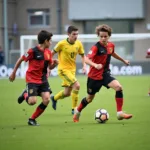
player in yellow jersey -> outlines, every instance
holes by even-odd
[[[58,74],[63,81],[62,85],[64,88],[65,89],[59,92],[54,96],[51,96],[52,104],[53,109],[56,110],[57,100],[62,99],[66,98],[64,97],[69,97],[71,94],[72,100],[72,114],[74,114],[74,109],[77,105],[79,92],[80,86],[79,82],[77,80],[75,75],[76,71],[76,57],[78,53],[81,57],[82,62],[83,66],[83,73],[87,72],[86,71],[86,67],[84,61],[84,49],[82,44],[78,39],[77,41],[78,33],[78,29],[74,26],[69,26],[67,31],[68,33],[68,38],[61,41],[57,43],[53,50],[52,55],[53,55],[56,53],[58,53],[58,62],[59,60],[58,69]]]

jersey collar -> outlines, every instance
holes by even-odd
[[[75,43],[70,43],[68,37],[66,40],[69,44],[74,45],[76,43],[74,42]]]
[[[104,45],[100,40],[99,42],[103,47],[107,47],[108,46],[108,42],[107,41],[107,45]]]

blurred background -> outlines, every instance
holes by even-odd
[[[20,37],[23,35],[37,35],[39,31],[43,29],[59,35],[66,34],[66,30],[69,25],[74,25],[78,27],[80,34],[95,34],[95,27],[100,24],[107,24],[111,26],[113,30],[113,34],[117,34],[136,33],[150,33],[150,0],[93,0],[39,0],[0,0],[0,48],[4,55],[4,59],[1,64],[0,71],[0,77],[8,76],[11,69],[9,67],[13,66],[20,55]],[[132,62],[130,68],[124,68],[125,72],[120,70],[123,64],[121,64],[112,59],[112,69],[116,75],[121,71],[123,75],[129,74],[133,75],[140,74],[150,74],[149,63],[149,59],[145,59],[146,52],[150,47],[150,38],[146,38],[141,40],[137,40],[119,41],[115,42],[116,46],[116,50],[118,54]],[[96,41],[95,42],[83,43],[85,48],[86,55],[90,48]],[[78,74],[80,71],[80,60],[81,59],[77,58],[77,62],[79,63],[77,67],[79,69]],[[138,66],[138,70],[134,68]],[[57,44],[54,41],[53,45]],[[118,70],[118,73],[115,71]],[[124,73],[128,71],[128,73]]]

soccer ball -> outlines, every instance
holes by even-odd
[[[98,109],[97,111],[96,109],[95,116],[95,120],[99,123],[104,123],[109,119],[109,115],[107,111],[108,110],[102,109]]]

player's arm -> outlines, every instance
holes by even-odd
[[[98,47],[94,45],[93,47],[92,45],[92,47],[88,54],[85,58],[85,63],[99,70],[100,69],[102,69],[103,65],[102,64],[98,64],[93,62],[92,59],[96,56],[98,48],[96,48]]]
[[[33,58],[33,50],[31,49],[29,49],[28,52],[26,52],[23,56],[18,59],[13,70],[13,71],[9,77],[9,79],[12,83],[15,79],[15,78],[17,70],[22,62],[23,61],[27,62],[29,60]]]
[[[111,55],[116,59],[122,61],[124,64],[129,65],[130,65],[130,62],[127,60],[125,60],[116,53],[115,52]]]
[[[58,64],[58,60],[57,59],[53,59],[53,63],[49,65],[49,69],[51,70],[55,68]]]
[[[85,56],[85,63],[99,70],[102,69],[103,65],[101,64],[97,64],[93,62],[90,58]]]
[[[17,70],[22,62],[23,61],[24,61],[22,57],[20,57],[17,61],[14,67],[13,71],[9,77],[9,79],[12,83],[15,79]]]
[[[60,51],[62,46],[61,42],[58,42],[55,46],[52,52],[52,57],[58,52]]]
[[[82,71],[85,75],[86,73],[86,67],[85,58],[84,54],[80,55],[81,56],[82,66],[83,64]]]
[[[52,55],[52,57],[57,53],[53,48]]]

